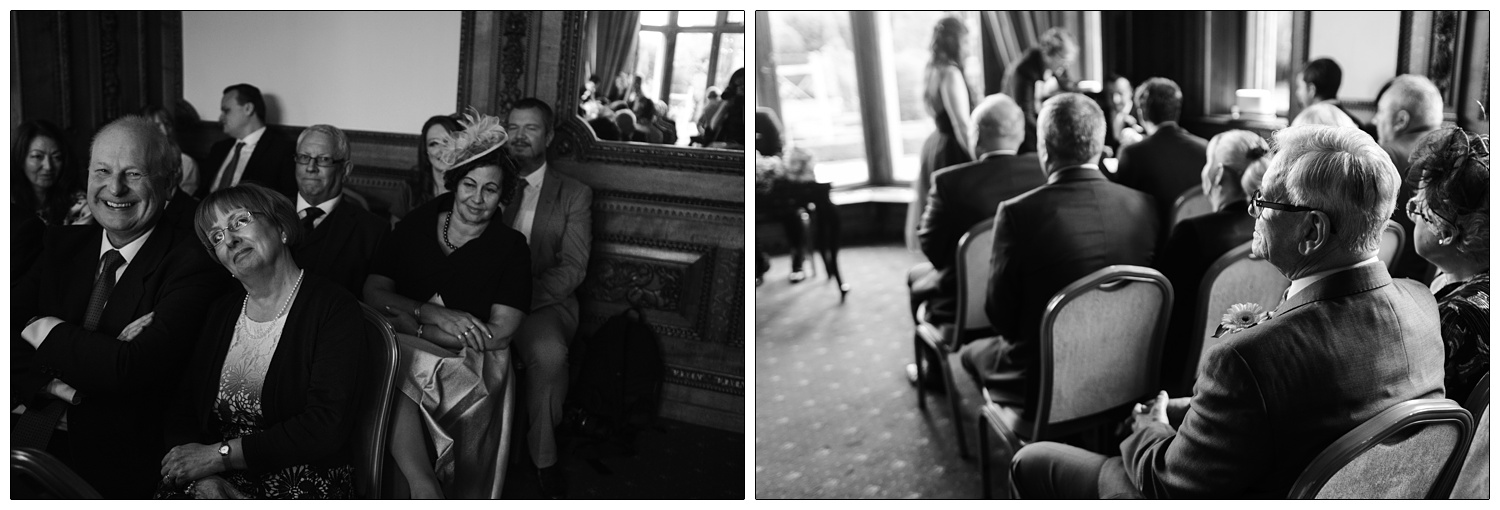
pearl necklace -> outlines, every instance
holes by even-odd
[[[273,317],[272,322],[284,316],[290,304],[291,299],[297,292],[303,280],[303,276],[305,273],[305,269],[299,271],[299,275],[291,291],[286,297],[283,305],[277,315]],[[242,304],[242,310],[241,315],[248,319],[248,292]]]
[[[458,248],[449,241],[449,228],[453,214],[450,211],[445,218],[445,221],[443,229],[443,243],[452,251],[456,251]]]

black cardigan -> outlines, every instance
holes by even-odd
[[[358,302],[346,290],[321,277],[307,273],[288,314],[282,335],[267,371],[262,393],[262,411],[266,422],[273,424],[262,432],[242,437],[242,453],[251,472],[267,472],[297,465],[337,466],[350,463],[353,427],[364,382],[369,380],[367,362],[376,332],[364,319]],[[217,300],[210,312],[165,428],[168,448],[187,443],[216,444],[223,440],[219,421],[213,411],[223,365],[245,293],[243,289]]]

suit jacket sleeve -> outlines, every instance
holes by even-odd
[[[305,405],[302,412],[269,427],[260,433],[246,436],[241,440],[247,466],[253,470],[264,471],[313,462],[333,454],[350,439],[356,417],[360,378],[359,367],[366,365],[367,336],[368,329],[357,304],[351,299],[327,308],[318,309],[318,314],[300,325],[295,334],[306,336],[304,341],[314,342],[311,367],[295,367],[309,374]]]
[[[564,229],[560,252],[555,265],[546,269],[534,279],[532,305],[533,310],[561,302],[567,299],[582,282],[586,275],[591,247],[591,235],[592,221],[591,214],[592,190],[579,183],[577,193],[564,194]]]
[[[1014,336],[1017,329],[1016,318],[1019,313],[1021,305],[1016,292],[1020,279],[1018,273],[1019,269],[1009,260],[1011,255],[1009,248],[1014,244],[1012,227],[1006,209],[1006,204],[1002,203],[998,208],[994,225],[994,236],[991,263],[991,271],[987,289],[986,312],[995,330],[1002,336]]]
[[[1129,187],[1135,188],[1134,178],[1134,160],[1131,156],[1133,150],[1140,145],[1131,145],[1120,150],[1117,163],[1116,172],[1112,173],[1108,172],[1102,172],[1114,182]]]
[[[191,353],[208,307],[224,288],[223,268],[215,264],[197,246],[170,249],[157,271],[164,272],[156,297],[153,321],[132,341],[119,341],[113,336],[85,330],[81,324],[64,322],[54,328],[37,351],[38,360],[58,370],[60,379],[83,393],[116,393],[149,390],[155,391],[164,374],[180,374],[182,364]]]
[[[949,217],[949,212],[940,192],[940,187],[935,177],[931,189],[918,234],[921,249],[935,268],[941,270],[955,264],[956,241],[962,234],[955,235],[956,228],[967,228],[968,226],[955,225],[953,220]]]
[[[1174,433],[1168,425],[1158,423],[1136,432],[1120,445],[1127,472],[1135,486],[1150,498],[1223,498],[1237,494],[1256,480],[1270,464],[1278,446],[1272,442],[1266,404],[1255,375],[1239,351],[1230,346],[1211,350],[1190,407],[1178,431]]]

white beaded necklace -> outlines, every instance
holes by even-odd
[[[290,293],[286,296],[283,305],[277,315],[270,321],[262,323],[251,320],[248,316],[248,293],[242,304],[240,318],[237,322],[245,336],[252,340],[263,339],[274,330],[280,329],[277,325],[285,315],[292,299],[296,294],[303,280],[305,269],[299,271],[299,275]]]

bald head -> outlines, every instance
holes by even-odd
[[[1383,145],[1406,135],[1413,135],[1418,138],[1442,125],[1443,101],[1438,88],[1426,77],[1406,73],[1393,79],[1389,87],[1379,99],[1378,109],[1374,119],[1379,137],[1379,142]]]
[[[977,156],[997,150],[1017,150],[1025,136],[1025,123],[1024,114],[1016,102],[1007,95],[997,93],[984,98],[977,106],[972,114],[972,127],[973,153]]]

